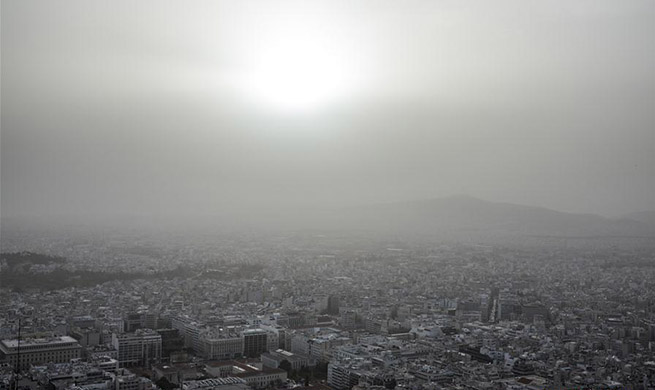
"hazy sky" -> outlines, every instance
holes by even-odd
[[[209,1],[56,1],[2,0],[2,31],[1,215],[174,214],[205,214],[245,208],[336,206],[468,194],[486,199],[543,206],[561,210],[612,215],[655,208],[655,1],[529,1]]]

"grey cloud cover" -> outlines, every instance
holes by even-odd
[[[2,2],[2,55],[1,202],[2,216],[138,214],[193,215],[219,213],[227,210],[302,207],[328,207],[436,197],[465,193],[487,199],[543,206],[561,210],[612,215],[655,208],[655,3],[651,1],[410,1],[310,2],[40,1],[8,0]],[[270,35],[281,31],[285,34],[305,34],[321,49],[347,65],[352,72],[353,90],[315,111],[298,113],[278,113],[242,97],[230,82],[270,43]]]

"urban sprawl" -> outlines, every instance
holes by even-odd
[[[278,236],[220,236],[186,241],[125,234],[101,238],[89,232],[83,238],[36,236],[21,232],[4,236],[0,270],[4,277],[0,290],[0,390],[19,389],[77,390],[246,390],[250,389],[417,390],[461,389],[478,390],[655,389],[655,266],[651,250],[600,242],[577,245],[574,239],[530,245],[456,243],[432,244],[394,240],[351,239],[346,235],[314,234]],[[85,283],[84,272],[99,278],[98,283]]]

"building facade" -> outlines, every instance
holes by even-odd
[[[243,331],[243,343],[244,347],[243,352],[244,356],[255,358],[255,357],[259,357],[262,353],[267,351],[268,346],[267,341],[267,331],[260,329],[249,329]]]
[[[134,333],[113,334],[112,339],[112,344],[118,352],[118,359],[120,367],[140,366],[144,367],[160,362],[162,354],[162,340],[161,335],[153,331],[141,330]]]
[[[80,358],[81,350],[81,346],[74,338],[67,336],[63,336],[45,339],[30,339],[18,341],[19,340],[0,340],[0,362],[4,361],[13,367],[17,367],[21,370],[27,369],[32,365],[38,365],[46,363],[66,363],[73,359]]]

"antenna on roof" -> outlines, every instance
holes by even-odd
[[[14,390],[18,389],[19,372],[20,366],[20,350],[21,328],[21,321],[19,316],[18,321],[18,331],[17,348],[17,352],[15,368],[15,375],[13,379]]]
[[[15,373],[18,374],[20,369],[20,351],[21,331],[21,320],[19,316],[18,321],[18,330],[17,349],[17,358],[16,362]]]

